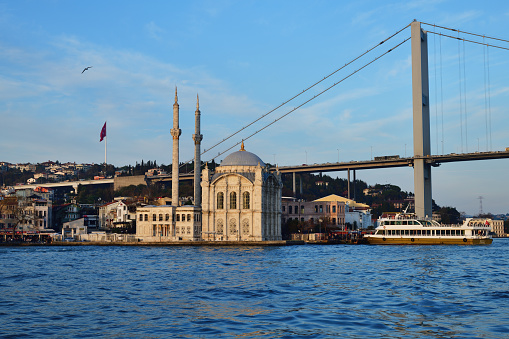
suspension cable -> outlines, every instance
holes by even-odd
[[[242,140],[247,140],[280,120],[292,113],[298,109],[334,87],[342,82],[371,64],[395,49],[399,47],[407,41],[411,39],[410,36],[403,41],[367,63],[340,80],[301,104],[273,121]],[[232,146],[224,151],[220,153],[215,157],[210,160],[212,160],[229,151],[240,144],[242,142],[238,142]]]
[[[243,127],[227,137],[208,148],[201,153],[202,155],[216,147],[239,133],[273,112],[280,108],[322,82],[346,67],[359,59],[383,44],[410,26],[412,24],[409,24],[404,27],[385,39],[350,61],[346,63],[341,67],[326,76],[305,89],[301,92],[287,100],[273,109],[266,113],[247,125]],[[193,158],[179,166],[179,168],[184,166],[189,163],[193,161]],[[217,157],[216,155],[213,159]]]
[[[447,37],[454,39],[460,40],[464,40],[464,41],[473,43],[490,47],[492,47],[507,50],[509,50],[509,48],[496,45],[472,40],[456,37],[449,35],[441,33],[431,32],[433,31],[428,31],[427,33],[435,34]]]
[[[462,31],[458,29],[455,29],[428,23],[421,22],[421,24],[432,26],[448,30],[460,33],[462,33],[476,36],[490,39],[509,43],[509,40],[493,37],[491,37],[483,35],[470,32]]]

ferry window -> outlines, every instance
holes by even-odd
[[[396,221],[396,225],[401,225],[401,221]]]
[[[461,235],[464,236],[465,235],[465,231],[463,230],[461,230]]]

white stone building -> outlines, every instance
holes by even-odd
[[[282,182],[279,172],[270,173],[264,162],[256,154],[245,151],[243,143],[241,150],[228,155],[216,169],[214,174],[206,167],[202,172],[201,188],[202,192],[202,239],[209,241],[268,241],[281,240],[281,204]]]
[[[201,240],[201,215],[199,207],[189,205],[177,207],[169,205],[156,206],[154,205],[148,205],[137,209],[136,216],[136,236],[143,241],[150,242],[178,241],[181,240],[194,241]]]

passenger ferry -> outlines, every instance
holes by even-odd
[[[378,225],[374,234],[368,234],[364,236],[369,244],[402,245],[439,245],[443,244],[460,245],[487,245],[492,243],[492,239],[489,233],[492,220],[484,218],[467,218],[463,224],[451,225],[444,225],[428,218],[418,218],[414,213],[388,213],[379,217]]]

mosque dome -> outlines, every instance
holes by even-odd
[[[265,163],[256,155],[250,152],[245,151],[243,141],[242,143],[241,150],[230,154],[222,161],[220,166],[257,166],[259,163],[261,167],[265,167]]]

